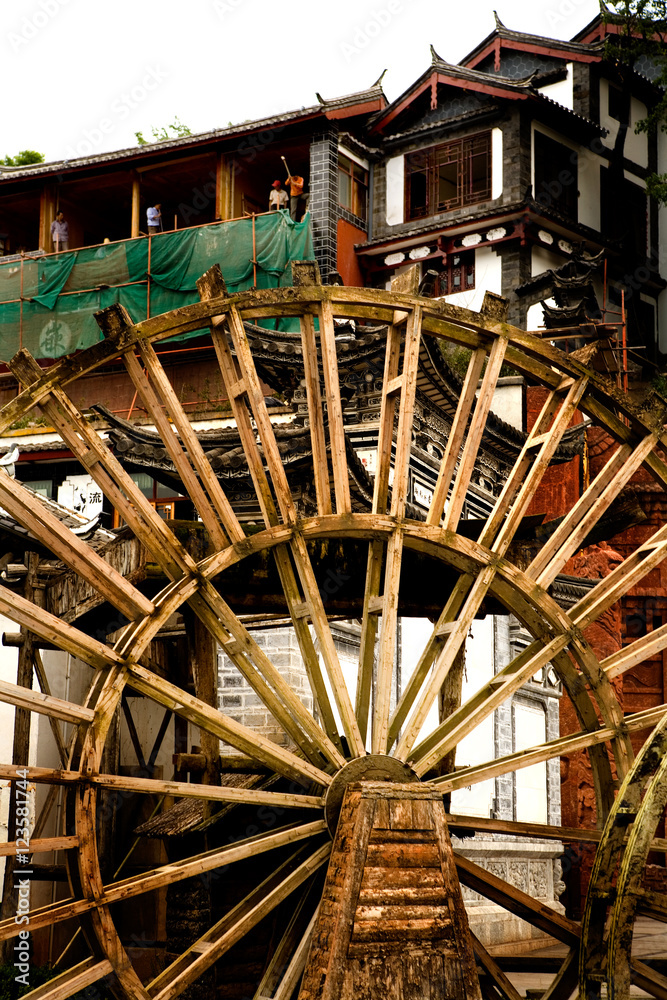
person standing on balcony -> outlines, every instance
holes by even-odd
[[[61,251],[67,251],[69,244],[69,229],[68,224],[64,217],[64,213],[60,210],[51,224],[51,237],[53,244],[53,250],[56,254]]]
[[[299,209],[302,208],[304,181],[302,176],[289,174],[287,178],[286,183],[290,192],[290,212],[291,218],[295,221],[299,221],[299,216],[304,213]]]
[[[276,180],[271,184],[272,189],[269,195],[269,210],[271,211],[283,209],[287,209],[288,205],[288,197],[287,193],[284,189],[280,180]]]
[[[147,208],[147,221],[148,235],[154,235],[161,231],[162,226],[161,215],[161,203],[156,203],[155,205]]]

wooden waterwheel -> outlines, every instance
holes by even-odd
[[[659,724],[665,707],[624,717],[611,680],[667,644],[665,625],[600,663],[583,632],[667,554],[667,528],[657,532],[565,612],[548,593],[553,580],[588,539],[633,475],[643,466],[661,487],[667,487],[667,468],[657,450],[664,443],[662,415],[640,415],[581,361],[508,324],[490,297],[479,314],[407,293],[320,286],[303,265],[298,287],[228,296],[216,268],[200,279],[201,303],[136,324],[115,306],[100,315],[103,342],[44,371],[23,351],[10,364],[25,389],[0,414],[2,431],[37,406],[111,502],[170,582],[151,598],[128,581],[12,478],[0,475],[0,504],[129,622],[112,647],[0,586],[0,610],[32,634],[76,657],[92,669],[88,694],[79,704],[3,681],[0,697],[18,708],[73,725],[66,766],[1,767],[1,777],[67,787],[62,830],[46,844],[33,842],[30,850],[64,850],[71,895],[27,914],[30,933],[66,921],[80,921],[85,956],[32,995],[57,1000],[104,979],[117,996],[161,1000],[177,996],[222,963],[277,911],[281,914],[254,998],[377,997],[519,997],[499,963],[469,931],[459,886],[466,886],[568,946],[546,996],[565,999],[576,986],[579,964],[589,992],[600,991],[609,967],[594,920],[581,925],[451,850],[445,803],[454,790],[586,748],[591,760],[599,826],[611,815],[614,835],[605,845],[609,883],[646,784],[633,776],[630,736]],[[209,850],[119,879],[104,877],[98,850],[101,800],[110,790],[148,796],[195,797],[213,805],[274,808],[283,825],[246,838],[228,837]],[[196,560],[170,525],[163,521],[71,400],[70,385],[78,378],[120,357],[208,534],[209,552]],[[142,778],[104,772],[102,751],[125,690],[197,726],[205,738],[239,752],[272,776],[258,789]],[[155,353],[157,341],[208,325],[264,522],[247,534],[213,471]],[[317,515],[298,515],[243,324],[279,317],[299,317]],[[334,324],[339,319],[388,324],[373,511],[359,514],[352,509]],[[243,867],[246,890],[192,945],[146,982],[128,957],[128,902],[207,873],[223,887],[238,864]],[[149,644],[176,612],[187,608],[201,636],[213,637],[285,733],[280,744],[246,728],[147,662]],[[425,520],[406,516],[420,348],[440,340],[470,351],[467,372]],[[455,747],[547,664],[551,664],[577,713],[580,731],[483,764],[456,770]],[[487,519],[473,526],[461,517],[502,363],[544,389],[544,404]],[[311,687],[314,712],[309,711],[220,592],[225,575],[261,556],[274,564]],[[568,427],[579,411],[616,442],[607,462],[573,508],[528,555],[516,534]],[[362,622],[356,691],[346,685],[318,580],[318,553],[332,541],[363,546],[365,570],[347,611]],[[533,641],[461,704],[459,654],[485,601],[516,616]],[[430,635],[395,704],[391,702],[397,620],[421,565],[445,591]],[[456,816],[456,826],[560,842],[600,840],[600,831]],[[664,802],[660,801],[632,841],[633,901],[643,892],[635,868],[650,846]],[[626,997],[634,975],[653,996],[665,996],[662,978],[646,965],[633,969],[626,933]],[[623,779],[635,809],[619,835],[615,790]],[[430,733],[423,726],[444,688],[449,709]],[[15,938],[24,926],[11,917],[0,925],[1,939]],[[664,900],[653,900],[654,914],[664,913]]]

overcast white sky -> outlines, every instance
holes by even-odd
[[[457,62],[493,29],[493,7],[509,28],[568,39],[597,14],[598,0],[397,0],[314,0],[299,3],[253,0],[2,0],[0,7],[0,72],[3,78],[0,105],[0,157],[27,148],[40,150],[51,161],[136,145],[134,132],[141,129],[149,139],[152,126],[165,126],[177,116],[195,133],[316,103],[315,92],[331,98],[371,86],[385,68],[384,90],[392,101],[430,64],[429,43],[448,61]]]

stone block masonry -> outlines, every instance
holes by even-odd
[[[235,720],[274,742],[285,745],[288,741],[282,729],[237,668],[227,656],[219,650],[218,657],[218,675],[219,679],[218,702],[221,711]],[[311,691],[295,634],[291,628],[281,628],[254,634],[254,638],[310,712],[313,706]],[[224,747],[223,754],[232,754],[236,752],[231,747]]]
[[[323,282],[327,283],[329,274],[337,269],[337,224],[339,215],[338,200],[338,145],[337,134],[333,131],[314,135],[310,146],[310,178],[309,189],[310,193],[309,208],[311,218],[315,256],[318,262]]]

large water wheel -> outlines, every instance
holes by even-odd
[[[25,389],[0,415],[2,431],[38,406],[171,581],[153,598],[134,587],[11,478],[0,475],[0,504],[129,621],[113,648],[0,586],[0,610],[33,634],[91,665],[93,680],[81,705],[2,682],[0,696],[14,706],[77,725],[66,768],[30,767],[29,780],[68,789],[63,830],[45,847],[65,850],[71,897],[28,913],[30,932],[77,918],[89,955],[34,994],[56,1000],[106,977],[118,996],[167,1000],[194,984],[279,908],[284,915],[254,994],[257,998],[372,997],[519,996],[498,963],[469,931],[459,889],[464,884],[565,944],[569,950],[546,995],[565,999],[576,985],[582,937],[580,925],[452,851],[444,798],[455,789],[586,748],[593,770],[599,825],[613,811],[616,783],[632,772],[631,736],[660,722],[663,708],[624,718],[611,679],[667,644],[666,625],[599,663],[583,632],[666,556],[667,529],[659,531],[565,613],[548,589],[641,466],[667,487],[667,468],[656,450],[662,440],[662,412],[651,423],[581,361],[507,324],[490,304],[480,315],[408,294],[317,285],[228,296],[215,268],[200,280],[201,303],[135,325],[116,307],[99,316],[105,339],[98,345],[44,371],[24,352],[10,364]],[[111,790],[149,796],[195,797],[214,804],[276,808],[285,825],[120,879],[104,881],[98,851],[100,800]],[[71,401],[70,383],[115,358],[122,359],[208,534],[209,553],[198,561],[157,513]],[[105,774],[102,765],[106,735],[128,689],[186,720],[275,776],[258,789]],[[155,342],[208,325],[264,521],[250,535],[238,520],[158,360]],[[300,320],[317,516],[298,517],[243,324],[286,315]],[[226,873],[243,864],[246,893],[174,961],[144,983],[125,949],[127,901],[206,873]],[[388,324],[373,512],[352,512],[333,320],[340,318]],[[200,634],[214,637],[286,734],[281,745],[247,729],[146,663],[147,647],[172,615],[187,606]],[[467,374],[426,520],[405,516],[420,344],[439,340],[470,350]],[[577,713],[581,731],[481,765],[455,770],[455,747],[547,663],[552,665]],[[461,516],[502,363],[544,388],[544,405],[488,518],[473,533]],[[315,711],[309,712],[219,591],[227,572],[260,556],[271,555],[309,679]],[[607,463],[564,519],[530,553],[516,543],[517,530],[576,411],[600,425],[616,444]],[[356,692],[347,688],[318,582],[317,552],[332,539],[365,547],[365,576],[348,611],[362,623]],[[472,624],[486,600],[514,614],[533,639],[523,651],[457,708],[458,659]],[[421,564],[447,582],[440,614],[396,705],[391,698],[397,618]],[[599,840],[600,831],[457,817],[457,826],[556,841]],[[608,968],[595,916],[588,924],[582,975],[589,993],[601,990]],[[625,997],[634,975],[654,996],[665,996],[662,978],[645,965],[633,972],[628,933],[614,938],[626,951]],[[651,844],[657,819],[632,840],[632,899],[643,892],[635,870]],[[610,866],[622,855],[627,823],[635,819],[643,786],[630,776],[634,813],[606,851]],[[445,687],[451,708],[429,734],[422,727]],[[15,937],[23,926],[10,917],[0,927],[2,939]],[[24,773],[3,765],[0,775],[21,782]],[[654,917],[664,911],[664,901],[652,899]]]

